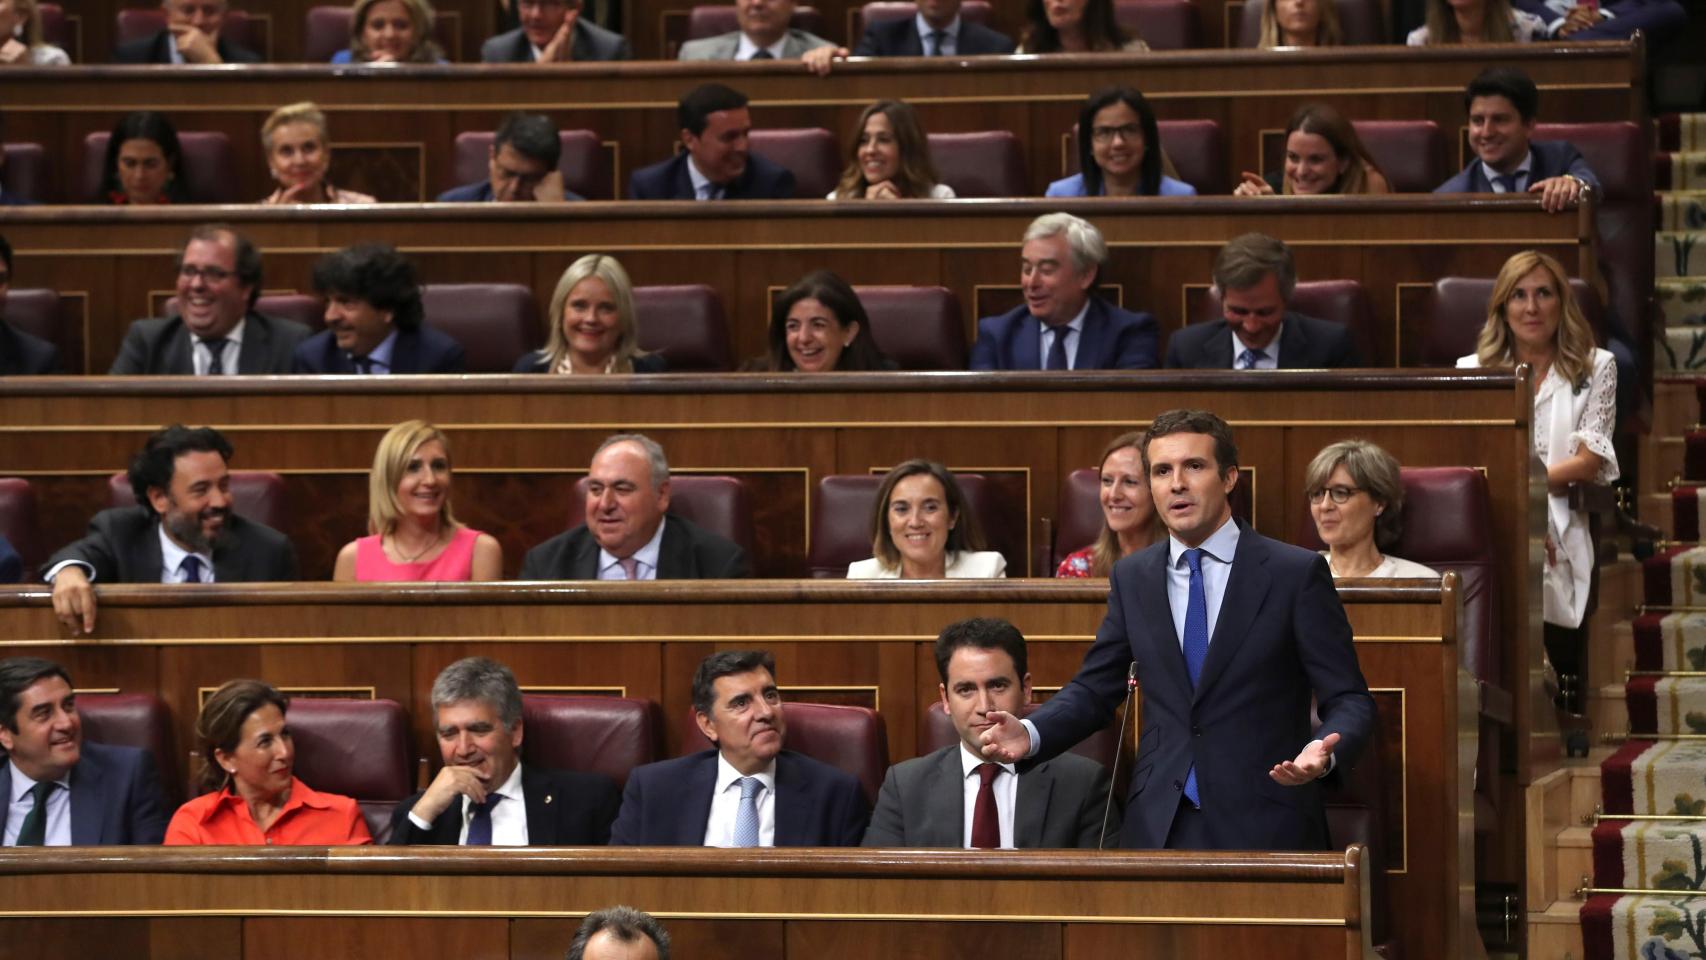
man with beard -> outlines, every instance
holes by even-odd
[[[43,576],[51,585],[56,617],[75,634],[94,631],[97,605],[93,583],[194,583],[298,580],[298,560],[291,544],[280,532],[233,514],[227,462],[233,451],[229,443],[217,430],[173,425],[153,434],[129,467],[129,478],[139,505],[105,510],[93,517],[85,537],[59,550],[44,567]]]

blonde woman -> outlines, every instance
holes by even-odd
[[[1338,46],[1343,44],[1342,31],[1335,0],[1269,0],[1263,6],[1258,47],[1262,49]]]
[[[64,50],[43,40],[41,19],[37,0],[0,0],[0,65],[43,66],[68,66],[71,60]]]
[[[1513,8],[1508,0],[1427,0],[1425,23],[1408,34],[1405,42],[1411,46],[1454,44],[1524,43],[1547,39],[1546,22],[1535,14]]]
[[[544,348],[522,355],[512,372],[592,375],[663,372],[666,364],[660,355],[643,353],[638,346],[638,331],[631,280],[616,258],[601,254],[589,254],[574,261],[560,277],[546,315],[547,342]]]
[[[442,51],[431,38],[435,15],[429,0],[358,0],[351,11],[351,46],[334,54],[330,62],[334,64],[369,63],[445,63]]]
[[[283,107],[273,112],[263,124],[261,138],[272,177],[280,186],[260,203],[267,205],[310,204],[369,204],[377,202],[374,197],[358,192],[334,188],[326,179],[331,161],[330,139],[325,115],[314,103],[305,101]]]

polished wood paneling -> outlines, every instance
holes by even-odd
[[[260,917],[243,918],[242,960],[300,960],[305,944],[325,945],[334,955],[374,958],[388,957],[412,960],[506,960],[511,956],[508,922],[501,918],[480,919],[394,918],[378,925],[362,917]]]

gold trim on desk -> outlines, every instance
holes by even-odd
[[[1167,924],[1198,925],[1223,924],[1292,927],[1347,927],[1346,920],[1325,918],[1136,915],[1128,916],[1070,915],[1003,915],[997,918],[972,914],[800,913],[739,913],[677,912],[654,910],[652,916],[669,919],[747,920],[849,920],[894,921]],[[567,918],[587,916],[586,910],[536,911],[491,910],[395,910],[373,911],[323,909],[206,909],[25,911],[0,910],[0,918],[54,917],[105,918],[138,917],[369,917],[418,918]]]

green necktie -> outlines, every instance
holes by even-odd
[[[37,782],[31,789],[35,802],[34,806],[25,818],[17,836],[16,846],[43,846],[45,841],[48,796],[58,784],[53,780]]]

